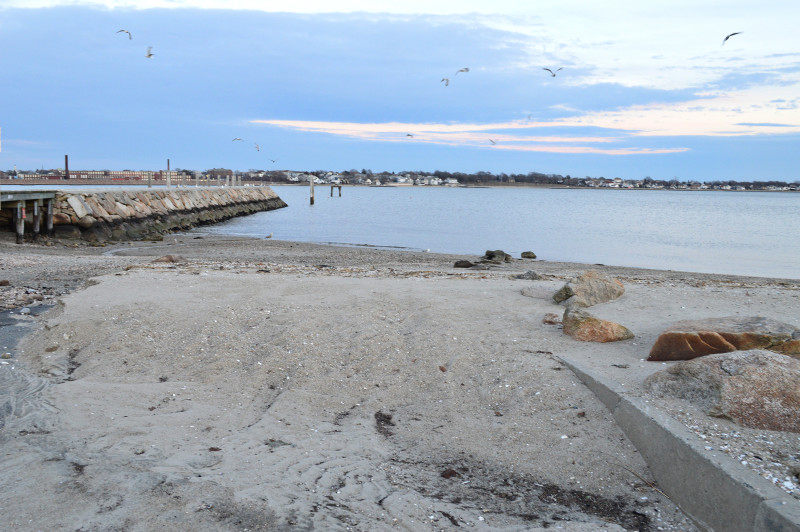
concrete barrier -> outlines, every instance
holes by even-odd
[[[708,530],[723,532],[800,532],[800,502],[750,470],[744,468],[727,455],[705,450],[702,443],[680,423],[635,397],[626,397],[624,388],[618,384],[595,374],[564,357],[560,358],[612,413],[615,420],[646,461],[661,490],[700,526]]]

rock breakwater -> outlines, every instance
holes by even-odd
[[[139,190],[135,189],[60,191],[56,196],[53,208],[53,233],[56,238],[67,239],[80,239],[91,242],[156,239],[165,233],[177,230],[186,230],[196,226],[215,223],[239,216],[286,207],[286,203],[269,187],[216,187],[188,189],[155,189]]]

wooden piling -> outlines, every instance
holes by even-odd
[[[54,199],[48,199],[46,205],[46,218],[45,222],[46,226],[46,232],[47,236],[53,236],[54,233],[53,214]]]
[[[24,223],[26,215],[25,208],[25,201],[18,201],[15,210],[16,234],[16,244],[22,244],[24,240]]]
[[[33,204],[33,208],[32,231],[32,235],[34,240],[38,240],[40,235],[40,231],[41,211],[42,200],[34,200]]]

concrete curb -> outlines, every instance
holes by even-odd
[[[571,369],[576,375],[608,408],[619,426],[636,447],[647,463],[661,490],[702,527],[712,531],[729,532],[779,532],[800,531],[800,504],[793,498],[752,471],[745,469],[728,455],[704,450],[701,442],[683,425],[637,398],[626,397],[624,388],[618,384],[595,374],[568,359],[560,357],[561,361]]]

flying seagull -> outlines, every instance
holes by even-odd
[[[242,141],[243,139],[239,137],[236,137],[232,139],[232,143],[234,141]]]
[[[148,58],[154,57],[152,56],[155,55],[151,53],[152,47],[148,47],[148,49],[145,57]]]
[[[544,68],[542,69],[548,71],[551,75],[552,77],[556,77],[556,72],[560,71],[564,67],[560,67],[562,68],[559,68],[554,71],[548,68]]]
[[[414,135],[413,134],[407,133],[406,136],[408,137],[412,137],[413,139]]]
[[[271,162],[274,163],[278,161],[274,159],[270,159]]]
[[[449,86],[449,82],[450,82],[449,78],[442,78],[441,82],[444,82],[445,84],[445,86]]]
[[[490,138],[489,141],[490,141],[492,145],[496,145],[496,140]]]
[[[258,143],[254,143],[255,147],[256,150],[260,152],[260,147]]]
[[[743,32],[735,32],[728,35],[723,39],[722,44],[723,46],[727,40],[731,37],[739,34]]]
[[[470,71],[470,69],[466,67],[457,71],[455,75],[459,74],[457,73],[465,72],[465,73]]]
[[[128,34],[129,40],[132,40],[132,36],[130,32],[127,30],[123,29],[116,32],[117,33],[124,33]]]

